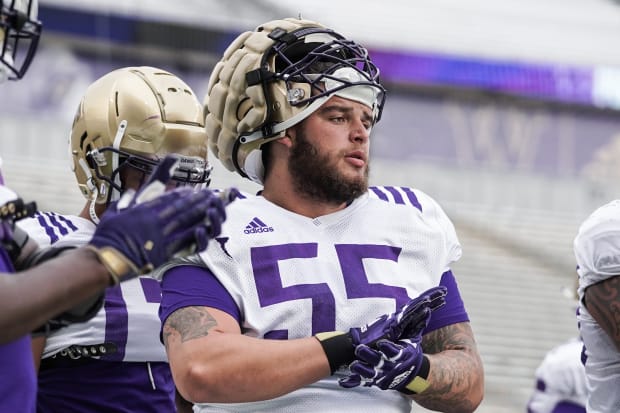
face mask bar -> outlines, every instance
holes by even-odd
[[[7,7],[5,0],[0,0],[2,7],[0,14],[0,31],[4,31],[4,37],[0,38],[1,42],[0,57],[0,64],[10,71],[8,79],[13,80],[21,79],[26,73],[33,59],[37,49],[41,33],[42,27],[41,22],[29,18],[32,14],[33,1],[29,1],[27,13],[19,10],[15,9],[16,0],[9,0]]]
[[[269,83],[282,81],[286,84],[288,101],[293,106],[307,105],[320,98],[333,95],[340,90],[354,86],[363,86],[376,89],[376,103],[372,105],[376,115],[375,122],[379,121],[385,101],[385,90],[379,82],[379,70],[369,58],[367,50],[361,46],[328,29],[312,28],[306,28],[290,33],[276,29],[269,35],[276,43],[262,57],[261,68],[250,72],[245,76],[249,86],[262,84],[265,96],[269,96]],[[345,68],[359,75],[346,80],[338,76]],[[295,83],[304,83],[310,85],[311,91],[307,97],[303,89],[295,87]],[[270,66],[271,59],[274,59],[275,72],[263,69]],[[263,130],[263,136],[270,136],[272,130]],[[270,111],[273,105],[267,104],[267,110]],[[262,128],[271,129],[266,123]],[[271,113],[267,113],[267,119],[271,119]],[[327,84],[333,86],[328,89]]]
[[[377,108],[377,117],[375,121],[379,120],[385,100],[385,90],[379,83],[379,69],[369,60],[366,50],[351,41],[343,40],[334,40],[333,42],[320,45],[308,54],[304,59],[289,67],[279,74],[287,85],[288,99],[291,105],[296,106],[304,105],[324,96],[335,94],[340,90],[356,86],[365,86],[376,89],[376,102],[373,106]],[[303,96],[303,90],[294,88],[294,83],[305,83],[310,85],[311,89],[310,96]],[[323,73],[318,73],[311,68],[319,62],[323,65],[329,65],[329,70]],[[338,75],[343,72],[355,72],[358,76],[352,76],[347,79]],[[338,55],[352,54],[352,57],[343,57]]]
[[[115,179],[122,167],[129,166],[143,172],[147,177],[159,163],[159,159],[150,159],[129,153],[109,147],[89,151],[86,156],[90,168],[94,170],[97,178],[106,182],[120,193],[122,193],[122,189],[119,185],[115,183]],[[209,186],[210,180],[210,175],[213,167],[204,160],[197,157],[192,157],[177,155],[180,161],[172,176],[172,180],[178,184],[177,186],[188,185],[194,186],[201,185]],[[100,169],[108,164],[105,156],[105,152],[112,152],[118,154],[120,159],[119,166],[113,171],[111,176],[104,175]]]

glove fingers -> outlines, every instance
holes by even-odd
[[[187,253],[191,254],[203,251],[207,248],[209,240],[213,237],[210,236],[210,229],[205,225],[201,225],[189,228],[176,235],[173,240],[169,240],[167,250],[170,258],[179,252],[188,249]]]
[[[393,338],[407,337],[411,338],[416,336],[421,333],[423,329],[427,326],[430,320],[431,312],[445,304],[445,297],[447,293],[447,289],[443,286],[437,286],[426,291],[416,298],[412,300],[407,304],[402,317],[399,323],[402,330],[400,336]]]
[[[362,381],[360,376],[356,374],[352,374],[352,375],[345,377],[342,378],[338,381],[340,386],[346,388],[351,388],[356,387],[361,385],[361,381]]]
[[[151,201],[166,192],[166,184],[170,181],[175,169],[179,163],[179,159],[174,155],[170,154],[161,160],[138,192],[133,198],[129,206],[146,202]]]
[[[207,230],[204,226],[200,226],[194,230],[195,252],[200,252],[206,249],[208,244],[209,238],[210,238]]]
[[[414,313],[419,309],[433,303],[433,306],[437,305],[441,305],[441,301],[445,301],[444,298],[447,293],[446,287],[442,286],[438,286],[427,290],[421,294],[416,298],[410,300],[403,312],[406,315]]]
[[[401,354],[403,350],[403,346],[395,343],[388,340],[380,340],[377,344],[377,349],[384,354],[387,359],[393,359]]]
[[[159,218],[166,221],[164,233],[169,234],[179,230],[183,228],[195,225],[204,221],[207,216],[209,202],[207,198],[209,195],[202,192],[195,193],[187,188],[180,188],[163,196],[168,202],[168,206],[159,214]]]
[[[382,357],[380,352],[364,344],[359,344],[355,349],[355,356],[360,360],[366,362],[370,364],[375,364],[379,363]]]
[[[164,158],[160,160],[158,164],[155,168],[151,173],[147,180],[141,187],[146,189],[150,185],[155,183],[159,185],[160,183],[164,188],[171,179],[177,166],[180,161],[177,156],[172,154],[167,154]]]
[[[126,189],[118,201],[114,203],[109,205],[106,211],[119,211],[124,209],[132,205],[134,201],[135,194],[135,190],[131,189]]]
[[[192,254],[205,249],[208,243],[207,229],[203,226],[200,226],[195,228],[189,228],[175,234],[173,238],[167,240],[166,252],[169,258],[171,258],[176,254],[184,250],[187,250],[186,254]]]
[[[421,294],[416,298],[410,300],[403,310],[403,317],[416,313],[419,309],[426,306],[430,306],[434,309],[439,307],[445,303],[445,297],[447,293],[446,287],[442,286],[437,286],[427,290]]]
[[[368,380],[374,378],[376,374],[375,368],[370,365],[357,360],[352,362],[349,368],[350,368],[351,372],[356,374],[361,378]]]
[[[431,301],[429,296],[426,295],[422,295],[418,297],[409,301],[401,310],[401,314],[399,318],[399,324],[406,324],[411,323],[413,319],[417,316],[422,309],[428,307]]]
[[[430,303],[429,307],[434,311],[435,309],[439,308],[445,304],[445,298],[447,294],[447,289],[442,286],[433,289],[430,295]]]
[[[408,338],[412,339],[421,335],[424,330],[427,326],[430,319],[431,313],[431,309],[428,307],[426,307],[413,317],[412,316],[407,325],[403,325],[402,335],[398,338]]]
[[[206,221],[208,229],[209,228],[208,232],[211,237],[215,237],[219,235],[221,231],[222,224],[226,217],[223,207],[221,210],[217,209],[217,210],[207,210],[207,216]]]
[[[242,196],[240,192],[237,188],[231,187],[224,190],[224,191],[219,194],[219,196],[225,206],[226,206],[236,199]]]

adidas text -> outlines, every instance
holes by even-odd
[[[254,228],[248,229],[247,227],[244,231],[245,234],[259,233],[268,232],[272,232],[274,231],[273,227],[260,227],[258,228]]]

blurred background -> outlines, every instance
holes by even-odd
[[[202,100],[212,67],[230,41],[241,32],[273,19],[299,16],[322,23],[366,45],[380,69],[389,94],[382,121],[373,129],[371,184],[412,186],[423,190],[438,200],[455,223],[465,255],[454,267],[476,334],[486,371],[486,396],[479,413],[522,413],[535,383],[534,370],[550,348],[578,334],[574,315],[575,304],[562,293],[574,283],[576,269],[571,245],[580,222],[595,208],[620,194],[620,47],[620,2],[611,0],[401,0],[382,2],[370,0],[252,0],[184,0],[175,2],[159,0],[40,0],[40,18],[45,25],[40,50],[24,81],[4,85],[0,91],[0,148],[6,181],[25,199],[37,199],[40,209],[77,214],[84,203],[69,167],[67,142],[74,113],[85,88],[102,74],[122,66],[152,65],[169,70],[185,80]],[[212,157],[215,169],[212,187],[235,185],[253,192],[259,187],[227,171]]]

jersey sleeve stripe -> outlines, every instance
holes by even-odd
[[[373,186],[369,188],[377,198],[387,202],[391,202],[402,205],[409,204],[415,207],[421,212],[423,211],[422,206],[414,192],[411,188],[405,187],[381,186]],[[389,197],[387,193],[389,193]]]
[[[59,240],[61,236],[64,236],[71,232],[77,231],[79,229],[72,222],[65,217],[52,212],[37,212],[36,217],[39,224],[43,229],[49,238],[51,244],[53,244]]]
[[[397,188],[390,186],[385,187],[385,189],[392,194],[395,203],[400,204],[404,204],[404,200],[402,196],[399,192]]]
[[[386,195],[377,187],[370,187],[370,190],[372,190],[378,198],[384,201],[388,201],[388,199]]]
[[[412,189],[407,187],[402,187],[403,190],[407,196],[409,200],[409,202],[421,212],[422,212],[422,207]]]

